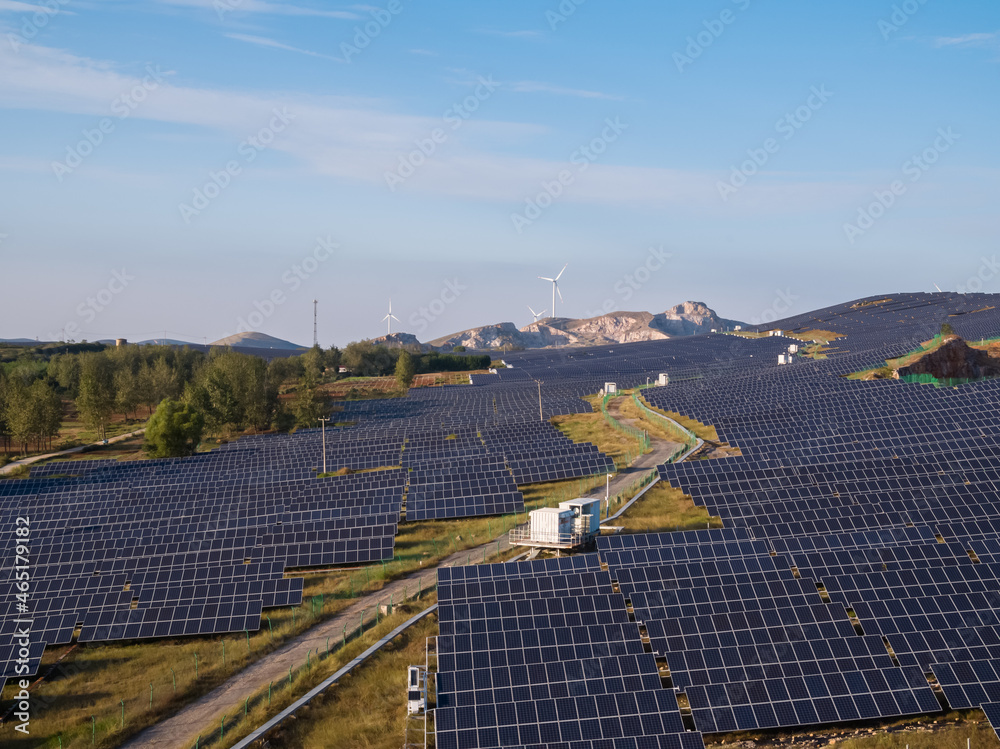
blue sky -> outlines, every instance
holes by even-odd
[[[610,309],[660,311],[687,299],[704,301],[726,318],[764,320],[870,294],[935,288],[1000,291],[995,258],[999,216],[1000,7],[993,3],[845,1],[836,3],[532,1],[345,4],[251,0],[48,0],[47,4],[0,0],[0,337],[148,338],[162,335],[209,342],[245,326],[307,344],[312,340],[312,299],[320,301],[320,342],[326,345],[380,335],[390,296],[401,327],[426,340],[475,325],[511,320],[521,326],[551,303],[545,277],[567,264],[558,314],[580,317]]]

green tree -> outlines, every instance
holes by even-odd
[[[453,347],[453,352],[456,353],[463,353],[466,351],[466,347],[462,345],[457,345]]]
[[[397,360],[395,371],[396,380],[400,387],[408,388],[412,385],[416,372],[416,366],[410,353],[404,350],[400,354]]]
[[[353,376],[369,377],[374,376],[384,376],[392,374],[396,365],[396,353],[383,346],[377,345],[368,340],[350,343],[343,352],[342,362],[350,371]]]
[[[113,381],[115,394],[115,407],[122,413],[135,415],[139,406],[142,402],[143,396],[139,374],[127,369],[120,369],[114,373]]]
[[[98,439],[106,439],[108,426],[111,420],[115,401],[113,369],[109,360],[103,353],[88,353],[81,357],[80,365],[81,369],[79,391],[76,403],[81,416],[88,427],[96,432]]]
[[[217,429],[227,427],[239,431],[249,427],[259,430],[270,428],[278,408],[277,383],[272,382],[268,376],[268,367],[263,359],[227,350],[212,355],[203,369],[196,387],[190,390],[189,401],[203,407],[210,426]]]
[[[193,454],[201,440],[205,424],[204,416],[192,405],[165,398],[159,405],[146,426],[144,449],[150,457],[159,458],[188,456]]]
[[[322,349],[317,344],[300,356],[304,368],[306,376],[315,382],[320,382],[325,368],[325,355]]]
[[[5,400],[4,415],[12,441],[21,446],[22,451],[27,452],[32,442],[39,451],[51,443],[51,439],[58,434],[62,419],[62,408],[60,399],[51,386],[44,380],[37,380],[27,387],[16,378],[12,378]]]
[[[323,393],[318,387],[316,381],[312,379],[307,371],[300,381],[292,409],[295,419],[295,425],[302,427],[313,427],[317,426],[318,419],[326,415],[327,409],[326,399]]]
[[[941,336],[950,336],[955,334],[952,327],[948,322],[941,324],[940,333]]]

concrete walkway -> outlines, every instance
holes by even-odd
[[[12,462],[0,468],[0,475],[9,473],[20,467],[63,456],[81,453],[97,447],[101,447],[107,444],[114,444],[144,434],[145,428],[111,438],[106,441],[101,441],[60,451],[26,458]]]

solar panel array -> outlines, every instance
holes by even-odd
[[[296,471],[284,467],[271,471],[250,442],[189,459],[130,462],[87,461],[83,472],[75,463],[49,463],[41,477],[0,483],[0,523],[11,538],[17,517],[30,518],[30,593],[26,612],[14,596],[12,559],[4,559],[4,591],[0,646],[13,642],[23,620],[30,619],[31,641],[39,646],[69,643],[78,630],[80,643],[258,630],[263,609],[302,603],[302,578],[285,578],[285,571],[294,567],[379,561],[391,557],[407,475],[400,469],[321,479],[295,477]],[[2,677],[12,677],[15,663],[4,661]],[[31,673],[36,671],[40,651],[32,658]]]
[[[690,707],[690,728],[708,734],[882,719],[982,706],[996,720],[1000,677],[1000,380],[988,380],[949,389],[891,381],[854,381],[842,376],[908,353],[935,335],[944,321],[969,341],[1000,335],[1000,305],[993,295],[892,294],[820,310],[771,325],[788,332],[829,331],[845,336],[831,343],[824,359],[797,358],[791,365],[777,366],[776,358],[792,341],[782,336],[748,339],[718,335],[570,351],[517,352],[506,360],[531,378],[592,385],[609,379],[626,388],[668,371],[671,384],[642,392],[650,404],[716,426],[721,441],[740,447],[742,456],[659,466],[660,476],[723,520],[723,530],[604,537],[586,569],[605,562],[607,575],[575,588],[565,586],[543,601],[577,599],[575,615],[629,616],[616,651],[628,655],[642,647],[670,673],[662,692]],[[474,625],[484,607],[515,604],[502,571],[488,573],[494,580],[458,581],[454,570],[445,578],[450,608],[442,607],[442,633]],[[455,704],[477,705],[486,694],[476,688],[476,662],[446,663],[447,697]],[[483,626],[521,616],[562,647],[573,641],[550,610],[492,609]],[[519,590],[537,590],[552,571],[518,568]],[[620,595],[611,607],[602,596],[610,589]],[[457,717],[442,730],[458,737]],[[524,724],[538,719],[525,712]]]
[[[592,555],[575,558],[439,570],[439,619],[436,727],[436,745],[444,749],[467,749],[520,746],[577,747],[581,749],[657,747],[687,749],[704,745],[697,734],[686,732],[675,698],[661,687],[656,661],[642,646],[636,625],[630,621],[622,596],[612,590],[610,579]]]

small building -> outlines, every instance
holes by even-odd
[[[540,508],[529,513],[529,524],[511,530],[509,534],[510,544],[516,545],[556,549],[570,549],[589,545],[600,532],[600,505],[603,500],[599,498],[579,498],[562,502],[555,508]]]
[[[604,388],[605,394],[617,394],[617,387],[616,383],[612,382],[606,382]]]
[[[740,325],[736,325],[734,328],[735,331],[740,331],[742,330],[742,326]]]
[[[669,382],[669,373],[660,373],[657,380],[657,386],[666,386]]]
[[[779,365],[783,365],[787,363],[785,354],[779,354],[778,357],[778,363]]]
[[[116,347],[121,347],[125,346],[129,343],[128,342],[126,338],[117,338],[115,342]]]
[[[791,354],[795,354],[799,351],[799,347],[798,344],[791,344],[788,348],[788,352]]]
[[[779,337],[783,335],[783,330],[779,329],[775,329],[768,332],[769,337],[770,336],[779,336]]]

